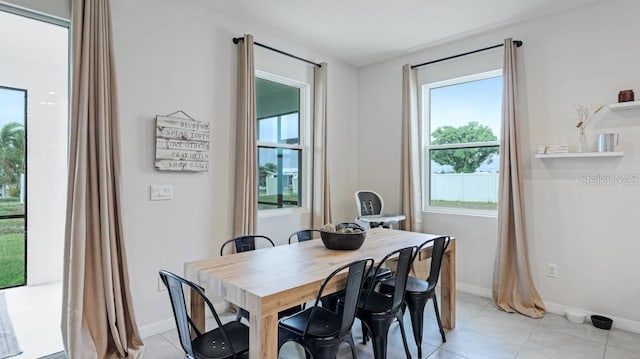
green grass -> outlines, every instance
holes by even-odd
[[[497,202],[473,202],[453,201],[435,200],[431,200],[431,206],[436,207],[456,208],[471,209],[493,210],[497,210]]]
[[[13,287],[11,286],[23,285],[25,282],[25,242],[23,233],[0,234],[0,288]],[[4,220],[0,222],[0,227],[3,227],[2,223],[9,220]]]
[[[269,202],[274,204],[258,203],[258,209],[272,209],[277,208],[277,195],[273,195],[259,194],[258,198],[259,202]],[[298,202],[298,195],[291,193],[284,193],[283,196],[283,201],[289,201]],[[285,203],[283,203],[283,208],[299,207],[299,204],[294,205]]]
[[[24,219],[2,219],[0,222],[0,289],[25,284],[25,244]],[[0,202],[0,215],[16,214],[20,214],[24,213],[24,206],[15,199],[3,198]]]

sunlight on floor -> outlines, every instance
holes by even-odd
[[[8,310],[17,338],[20,347],[24,353],[12,358],[26,359],[37,358],[63,350],[61,334],[61,319],[62,286],[60,281],[48,284],[35,286],[14,288],[5,290]]]

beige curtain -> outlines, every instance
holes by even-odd
[[[92,359],[136,357],[142,346],[134,315],[130,291],[121,216],[119,152],[118,126],[114,64],[112,47],[109,0],[72,0],[73,65],[72,96],[69,170],[63,287],[62,331],[65,350],[69,358]]]
[[[417,97],[417,85],[416,74],[408,63],[403,66],[402,115],[401,176],[401,200],[402,212],[406,217],[402,228],[409,231],[419,230],[418,223],[421,222],[420,217],[420,198],[421,196],[419,174],[420,169],[419,160],[418,122]]]
[[[235,184],[234,236],[255,234],[257,230],[257,169],[256,114],[255,84],[254,47],[253,36],[247,34],[238,44],[238,61],[237,68],[238,74],[237,95],[236,154]]]
[[[515,47],[511,38],[504,41],[503,91],[501,146],[498,215],[498,242],[494,267],[493,282],[493,301],[498,308],[508,312],[518,312],[533,318],[539,318],[545,315],[545,307],[534,285],[530,269],[525,228],[525,218],[523,202],[522,181],[519,168],[520,160],[518,152],[517,123],[517,85]]]
[[[312,228],[319,228],[323,225],[331,222],[330,185],[328,166],[327,139],[327,63],[322,63],[320,67],[314,66],[314,100],[313,123],[313,172],[312,177],[313,181],[312,200]]]

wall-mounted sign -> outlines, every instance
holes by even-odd
[[[182,111],[178,111],[190,118],[187,119],[169,116],[156,116],[156,152],[155,167],[160,170],[175,171],[208,171],[209,167],[210,123],[206,122],[197,121],[191,118]]]

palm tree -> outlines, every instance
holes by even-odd
[[[25,132],[24,125],[14,122],[6,124],[0,131],[0,184],[2,184],[3,188],[9,185],[16,185],[19,189],[21,175],[24,171]]]

